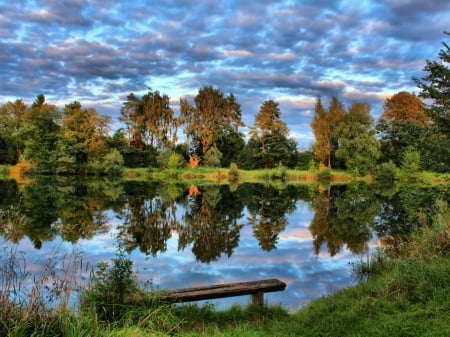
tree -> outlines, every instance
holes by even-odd
[[[145,145],[144,141],[145,127],[144,119],[143,114],[141,110],[141,101],[134,93],[130,93],[127,97],[127,100],[123,104],[121,111],[121,117],[119,118],[125,125],[125,130],[128,135],[131,146],[135,148],[143,148]]]
[[[323,164],[331,168],[332,164],[332,154],[335,149],[336,151],[337,143],[333,136],[333,131],[344,116],[345,110],[343,106],[336,97],[332,97],[328,111],[324,110],[320,96],[316,99],[315,114],[311,123],[312,130],[316,140],[313,146],[314,153],[317,159]]]
[[[443,42],[443,48],[439,53],[439,61],[433,61],[427,60],[424,70],[427,74],[424,78],[413,78],[420,91],[419,96],[431,102],[426,108],[426,112],[431,118],[433,123],[426,140],[427,148],[424,157],[426,158],[427,168],[442,172],[448,172],[450,165],[450,70],[448,66],[450,62],[450,48],[448,44]],[[448,36],[450,36],[450,32],[443,32]]]
[[[204,157],[205,165],[209,167],[220,167],[221,162],[222,154],[215,146],[213,146],[209,148]]]
[[[252,127],[250,127],[250,138],[260,143],[259,147],[262,163],[266,168],[274,167],[276,165],[280,162],[286,164],[291,162],[292,142],[287,138],[289,130],[285,122],[281,120],[281,113],[278,103],[272,100],[268,100],[263,103],[259,111],[255,117],[254,123]]]
[[[177,139],[178,123],[179,123],[178,119],[174,117],[174,113],[170,105],[170,99],[168,95],[159,93],[159,91],[153,91],[149,90],[148,93],[143,96],[141,101],[143,117],[148,140],[147,144],[158,149],[171,147],[176,143]]]
[[[426,133],[431,119],[426,115],[423,102],[416,95],[405,92],[400,92],[385,100],[384,111],[376,125],[377,134],[381,147],[382,157],[383,163],[390,160],[399,165],[405,149],[412,147],[418,149],[422,148],[423,139]]]
[[[359,103],[354,103],[336,128],[333,135],[338,140],[338,148],[335,154],[337,158],[344,161],[347,168],[361,174],[366,174],[369,170],[373,169],[380,155],[379,144],[375,138],[375,131],[372,126],[373,120],[369,113],[370,109],[367,104]]]
[[[26,104],[20,99],[13,102],[7,102],[4,106],[0,107],[0,141],[1,145],[0,158],[0,163],[11,164],[16,164],[24,149],[24,145],[23,138],[21,134],[21,129],[23,125],[23,117],[27,109]]]
[[[186,98],[180,99],[180,109],[183,123],[185,124],[185,130],[186,134],[191,140],[195,148],[198,148],[199,155],[204,155],[210,147],[214,145],[214,142],[220,129],[230,126],[236,131],[239,127],[244,125],[241,119],[241,108],[232,94],[227,97],[219,90],[210,86],[206,86],[199,90],[194,100],[195,105],[191,105]]]
[[[239,153],[243,149],[245,145],[244,136],[241,132],[235,131],[237,130],[229,125],[225,125],[222,127],[218,128],[215,138],[214,143],[216,147],[222,154],[221,167],[228,167],[231,163],[235,161]]]
[[[158,91],[153,91],[149,88],[148,92],[140,98],[133,93],[129,94],[121,109],[121,115],[120,120],[126,124],[125,130],[129,136],[131,146],[138,148],[142,148],[148,145],[154,148],[168,148],[175,144],[177,137],[179,122],[170,106],[170,99],[168,95],[162,94]]]
[[[42,173],[49,173],[54,172],[57,155],[57,144],[60,137],[60,121],[61,115],[56,106],[45,103],[45,95],[39,95],[23,116],[23,126],[21,134],[23,135],[25,145],[24,156],[36,165],[36,170]]]
[[[61,155],[58,160],[60,173],[67,173],[84,174],[88,173],[88,167],[89,161],[93,162],[98,158],[105,155],[108,150],[107,143],[110,117],[99,115],[95,109],[91,108],[87,109],[83,108],[79,102],[76,101],[66,105],[64,111],[62,119],[62,135],[59,143],[58,150]]]

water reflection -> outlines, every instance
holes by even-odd
[[[199,261],[210,262],[219,259],[221,255],[230,256],[239,244],[241,230],[246,225],[251,226],[254,237],[263,251],[271,251],[277,248],[279,236],[289,224],[288,218],[296,209],[296,203],[300,200],[309,203],[314,215],[309,227],[313,240],[313,248],[317,255],[325,245],[330,255],[335,256],[344,246],[354,253],[364,253],[374,229],[377,236],[387,240],[407,234],[416,226],[425,221],[437,197],[448,200],[449,193],[447,188],[415,188],[399,185],[395,189],[358,183],[316,189],[312,186],[285,186],[279,189],[272,185],[248,184],[234,186],[232,191],[228,185],[210,185],[202,186],[175,184],[166,186],[160,182],[114,181],[93,179],[81,181],[73,178],[61,177],[41,177],[32,184],[20,189],[13,180],[0,181],[0,208],[5,210],[1,224],[1,236],[16,243],[27,236],[38,249],[44,241],[51,241],[58,235],[66,241],[74,243],[81,239],[88,239],[110,230],[107,212],[112,210],[121,222],[118,226],[118,239],[129,252],[138,249],[151,257],[167,250],[167,242],[176,233],[178,240],[178,251],[190,248]],[[13,228],[7,226],[15,220],[18,224]]]
[[[373,225],[375,217],[378,213],[381,201],[377,199],[373,188],[363,183],[355,183],[347,185],[334,187],[323,190],[319,190],[312,201],[312,207],[315,213],[314,217],[309,228],[314,238],[314,249],[317,254],[325,243],[331,256],[335,255],[341,250],[344,245],[354,253],[364,253],[367,249],[367,244],[371,237],[371,229]]]
[[[91,179],[81,181],[62,177],[41,177],[31,185],[19,187],[13,180],[0,181],[0,236],[5,240],[23,245],[36,256],[47,254],[48,246],[60,240],[67,244],[77,245],[91,254],[91,266],[98,260],[111,258],[117,243],[131,254],[144,278],[153,278],[168,288],[268,277],[279,277],[289,284],[283,301],[301,303],[352,283],[348,262],[356,254],[365,254],[374,237],[390,243],[426,222],[436,198],[450,199],[448,187],[429,188],[399,185],[389,187],[359,183],[340,186],[288,185],[276,186],[264,184],[218,185],[167,184],[153,181],[119,181]]]

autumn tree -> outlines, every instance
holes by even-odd
[[[143,148],[145,145],[144,141],[145,137],[145,124],[142,109],[141,99],[134,94],[135,93],[131,93],[127,96],[127,100],[123,104],[121,111],[121,115],[119,120],[125,124],[125,132],[129,137],[129,141],[132,147],[137,148]]]
[[[421,99],[415,95],[407,92],[400,92],[385,100],[384,110],[377,123],[376,128],[378,138],[381,146],[382,158],[383,163],[392,160],[395,164],[399,165],[404,152],[408,148],[420,149],[426,132],[430,122],[430,118],[426,115],[424,105]]]
[[[380,155],[379,144],[376,140],[375,135],[375,131],[373,127],[373,120],[369,113],[370,109],[369,104],[355,103],[349,108],[349,112],[345,114],[333,133],[333,137],[338,141],[338,148],[335,153],[336,157],[344,161],[346,168],[360,174],[365,174],[374,168]]]
[[[344,107],[340,101],[335,97],[332,98],[327,112],[324,108],[320,97],[318,97],[316,101],[315,110],[315,114],[311,123],[311,127],[315,137],[315,142],[313,146],[314,153],[316,157],[322,164],[331,168],[332,164],[332,155],[337,147],[337,143],[335,139],[333,139],[333,134],[334,130],[344,115],[345,111]]]
[[[218,89],[207,86],[200,89],[194,99],[194,104],[189,103],[187,98],[180,98],[180,108],[182,120],[185,126],[185,130],[186,134],[193,144],[194,150],[198,150],[198,153],[203,156],[214,143],[220,130],[230,125],[235,130],[244,125],[241,119],[241,108],[232,93],[227,97]]]
[[[426,112],[432,121],[432,127],[427,136],[423,157],[428,169],[443,172],[448,172],[450,165],[450,70],[449,66],[450,60],[450,48],[448,44],[443,42],[443,48],[439,53],[439,60],[431,61],[427,60],[424,69],[427,75],[421,78],[413,78],[420,91],[419,96],[430,102],[426,108]],[[446,36],[450,36],[450,32],[445,32]]]
[[[95,109],[91,108],[83,108],[79,102],[76,101],[65,106],[62,119],[61,128],[62,133],[58,148],[60,155],[58,159],[59,163],[59,172],[64,173],[86,174],[89,170],[88,163],[106,154],[108,149],[106,141],[108,136],[110,117],[99,115]]]
[[[286,166],[290,163],[291,157],[296,150],[296,144],[292,143],[288,138],[289,129],[286,124],[281,118],[281,113],[278,103],[272,100],[268,100],[262,104],[258,113],[256,114],[253,126],[250,129],[250,135],[251,139],[259,143],[259,155],[261,158],[261,163],[267,168],[273,167],[277,165],[281,162]]]

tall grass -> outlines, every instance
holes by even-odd
[[[27,268],[25,253],[18,250],[17,244],[3,243],[0,261],[0,335],[16,336],[45,335],[53,335],[52,331],[61,328],[61,317],[69,317],[65,314],[71,312],[69,308],[72,297],[79,289],[79,278],[76,274],[83,265],[81,255],[75,253],[58,255],[55,253],[49,256],[41,271],[37,274],[32,274]],[[75,319],[74,323],[79,324]]]

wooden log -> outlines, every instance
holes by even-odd
[[[262,306],[264,303],[264,293],[268,292],[281,291],[285,289],[286,285],[285,283],[277,279],[266,279],[266,280],[232,283],[213,285],[190,288],[177,289],[165,292],[160,295],[160,301],[186,302],[221,298],[245,295],[252,295],[252,303],[257,306]]]

